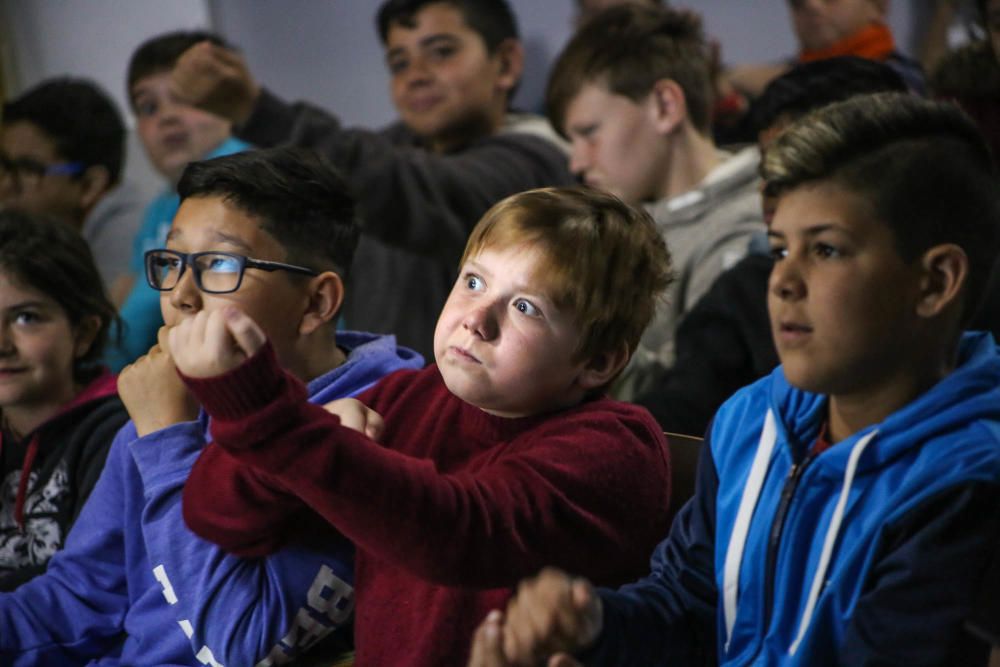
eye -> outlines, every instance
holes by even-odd
[[[597,131],[599,126],[597,123],[594,123],[578,127],[573,130],[574,137],[584,140],[589,140],[593,138]]]
[[[223,255],[208,256],[204,264],[204,269],[209,271],[221,273],[234,273],[239,271],[240,262],[236,258]]]
[[[446,60],[456,53],[457,49],[454,45],[439,45],[428,50],[429,59],[433,61],[442,61]]]
[[[140,117],[150,117],[155,115],[158,110],[158,103],[154,100],[141,99],[135,102],[135,114]]]
[[[408,66],[408,59],[401,57],[395,57],[397,58],[392,58],[387,61],[387,66],[391,75],[397,75],[402,73]]]
[[[841,252],[840,249],[827,243],[818,242],[814,244],[813,249],[814,254],[823,259],[836,258],[841,256]]]
[[[788,252],[786,247],[776,245],[772,245],[769,250],[770,255],[774,261],[778,261],[787,257]]]
[[[29,310],[23,310],[15,313],[13,320],[16,325],[29,325],[36,324],[42,321],[41,315],[37,312]]]
[[[485,283],[482,278],[474,274],[467,274],[464,278],[466,288],[471,291],[482,291],[485,287]]]
[[[532,317],[537,317],[541,316],[541,311],[536,306],[526,299],[516,299],[513,304],[514,308],[523,314]]]

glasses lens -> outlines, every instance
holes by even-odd
[[[154,251],[146,254],[146,265],[148,281],[154,289],[163,290],[171,289],[178,283],[183,267],[183,259],[178,255],[164,251]]]
[[[242,263],[239,257],[221,253],[199,254],[195,260],[196,268],[200,275],[201,288],[207,292],[222,293],[234,291],[239,284],[242,273]]]

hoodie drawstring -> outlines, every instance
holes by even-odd
[[[851,451],[845,471],[842,489],[827,530],[819,562],[813,580],[806,606],[802,616],[796,637],[788,651],[790,656],[794,655],[799,647],[809,626],[830,562],[834,545],[838,536],[843,519],[849,494],[856,472],[858,460],[868,444],[878,433],[877,429],[856,441]]]
[[[39,439],[37,434],[30,439],[22,466],[17,492],[14,511],[14,518],[20,532],[24,533],[24,506],[26,498],[31,470],[39,448]]]
[[[723,589],[725,626],[726,632],[725,651],[728,652],[736,617],[739,574],[751,519],[761,492],[777,437],[776,423],[773,411],[769,409],[766,416],[764,425],[748,479],[745,485],[730,539],[728,544],[724,566],[724,584]]]

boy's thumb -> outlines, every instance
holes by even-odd
[[[224,317],[227,328],[238,346],[247,357],[253,356],[266,342],[266,335],[260,327],[251,318],[238,308],[228,305],[224,310]]]

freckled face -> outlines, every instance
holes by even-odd
[[[579,403],[585,392],[578,384],[578,378],[585,365],[585,361],[574,361],[573,355],[580,343],[580,332],[572,317],[558,309],[547,296],[538,269],[540,265],[538,251],[523,245],[502,249],[487,248],[466,261],[438,320],[434,340],[435,359],[448,389],[459,398],[492,414],[510,418],[542,413]]]

